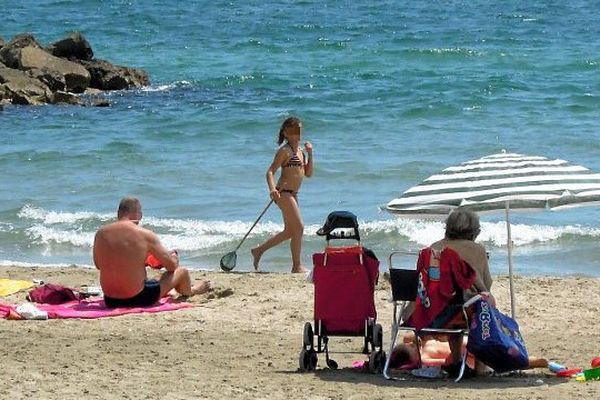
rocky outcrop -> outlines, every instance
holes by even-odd
[[[93,51],[88,41],[78,32],[74,32],[68,37],[56,42],[47,47],[48,52],[57,57],[64,58],[71,60],[84,60],[88,61],[93,59]]]
[[[0,49],[0,62],[9,67],[9,68],[20,69],[20,62],[21,50],[26,47],[32,47],[41,49],[42,47],[31,34],[22,34],[17,36],[12,40]]]
[[[53,56],[43,49],[32,47],[32,46],[21,49],[19,61],[21,70],[28,70],[35,69],[44,70],[64,76],[67,91],[77,93],[83,92],[90,85],[90,74],[85,67],[80,64],[64,59]]]
[[[149,79],[147,73],[143,70],[114,65],[106,61],[102,60],[84,61],[82,59],[81,64],[91,73],[91,78],[90,87],[102,90],[122,90],[149,85]]]
[[[52,102],[52,92],[49,87],[38,80],[29,76],[28,74],[22,71],[6,67],[6,66],[0,63],[0,90],[2,91],[3,103],[8,99],[12,104],[31,105],[38,105]]]
[[[0,37],[0,105],[9,103],[34,105],[50,103],[82,104],[87,105],[106,106],[110,104],[106,99],[98,99],[97,93],[91,101],[83,101],[77,94],[98,90],[102,91],[131,89],[149,85],[149,75],[143,70],[124,66],[114,65],[107,61],[94,59],[94,53],[88,41],[78,32],[74,32],[66,38],[58,41],[45,48],[31,34],[20,34],[6,44]]]

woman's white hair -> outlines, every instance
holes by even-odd
[[[456,209],[451,212],[446,221],[446,228],[445,235],[447,239],[457,239],[474,240],[480,232],[480,224],[478,215],[475,212],[462,209]]]

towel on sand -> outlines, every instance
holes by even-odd
[[[56,305],[46,304],[35,304],[39,310],[46,311],[49,319],[58,319],[73,318],[90,319],[115,316],[136,313],[152,313],[175,310],[193,307],[196,305],[189,303],[174,303],[171,298],[167,297],[159,300],[157,304],[147,307],[133,307],[131,308],[123,307],[111,309],[106,307],[103,299],[92,299],[84,301],[72,301],[65,303]],[[15,310],[17,306],[0,304],[0,318],[8,318]]]
[[[0,278],[0,297],[9,295],[18,292],[18,291],[32,287],[35,284],[31,281],[21,280],[15,280],[4,278]]]

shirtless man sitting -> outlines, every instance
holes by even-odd
[[[100,228],[96,234],[93,249],[93,255],[95,266],[100,272],[100,284],[102,288],[106,305],[111,308],[122,307],[148,306],[154,304],[161,298],[167,296],[172,289],[184,296],[191,296],[204,293],[210,290],[210,281],[204,281],[192,286],[190,274],[186,268],[179,266],[179,259],[176,252],[169,252],[161,243],[157,235],[149,230],[143,228],[138,225],[142,217],[142,209],[140,201],[134,197],[125,197],[120,202],[118,212],[118,221],[106,225]],[[166,270],[160,277],[160,281],[147,279],[145,263],[148,252],[158,259]]]

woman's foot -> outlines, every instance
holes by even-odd
[[[294,273],[304,273],[308,272],[308,269],[300,265],[301,266],[297,266],[293,267],[292,268],[291,272]]]
[[[263,252],[260,251],[258,247],[256,248],[251,249],[251,253],[253,258],[253,265],[255,270],[258,270],[259,266],[259,262]]]

